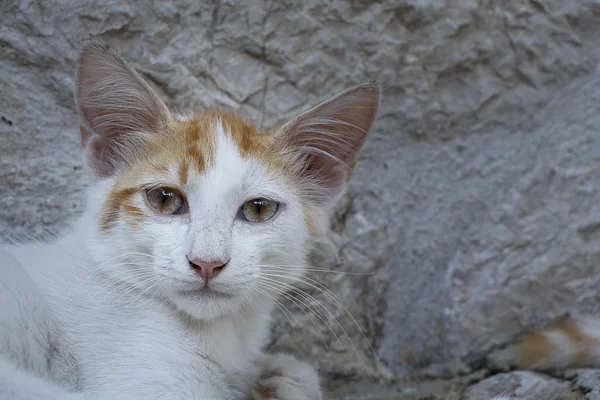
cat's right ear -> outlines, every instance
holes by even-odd
[[[98,176],[107,177],[112,175],[129,162],[150,139],[153,135],[164,128],[169,118],[169,110],[158,96],[135,70],[109,45],[97,39],[88,39],[83,45],[78,61],[75,82],[75,98],[80,124],[82,143],[85,149],[87,161]]]

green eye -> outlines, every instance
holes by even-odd
[[[155,188],[146,192],[146,196],[149,204],[157,211],[164,214],[180,214],[184,211],[185,205],[185,201],[182,195],[174,189],[166,188]]]
[[[240,210],[241,218],[249,222],[257,223],[264,222],[272,218],[277,212],[279,207],[279,203],[268,199],[261,198],[248,201],[242,205]]]

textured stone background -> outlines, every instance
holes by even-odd
[[[273,348],[292,350],[316,363],[330,377],[332,397],[350,399],[353,393],[372,391],[382,398],[449,393],[447,398],[457,398],[469,384],[464,398],[478,399],[488,394],[515,393],[526,398],[600,398],[600,380],[596,371],[572,371],[556,378],[517,371],[486,378],[486,356],[521,332],[569,311],[596,313],[600,310],[600,95],[600,0],[520,0],[242,1],[34,1],[0,0],[0,231],[4,234],[41,235],[63,227],[82,210],[84,184],[72,98],[73,68],[80,40],[90,33],[112,43],[154,85],[170,105],[182,111],[193,107],[224,106],[238,110],[264,127],[281,122],[310,105],[358,82],[377,79],[385,90],[374,132],[362,154],[348,197],[334,219],[331,233],[313,256],[316,266],[355,274],[316,273],[310,278],[327,286],[345,305],[347,311],[311,285],[302,286],[328,309],[296,292],[285,304],[295,316],[281,316],[274,330]],[[438,379],[429,382],[382,384],[391,378],[425,377]],[[343,383],[377,377],[379,384]],[[321,319],[301,309],[321,309]],[[381,362],[370,352],[369,341]]]

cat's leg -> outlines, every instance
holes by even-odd
[[[260,362],[262,373],[258,383],[252,394],[254,400],[321,400],[322,396],[319,379],[317,372],[312,366],[298,360],[290,355],[280,353],[271,355],[264,355]]]
[[[126,400],[158,400],[167,399],[190,400],[228,400],[241,398],[228,394],[228,387],[216,385],[206,382],[191,387],[189,391],[185,391],[187,385],[183,384],[173,388],[168,385],[161,385],[157,381],[158,389],[149,393],[148,390],[127,390],[130,388],[122,388],[118,391],[108,390],[102,394],[80,393],[72,392],[48,379],[41,378],[18,368],[11,362],[0,356],[0,400]]]
[[[69,352],[58,323],[47,301],[18,261],[4,249],[0,247],[0,358],[4,361],[3,370],[10,369],[9,364],[22,373],[27,372],[32,376],[53,381],[67,390],[78,390],[80,385],[79,376],[79,369],[75,360]]]
[[[26,372],[18,368],[10,361],[0,356],[0,399],[5,400],[38,400],[42,399],[49,400],[100,400],[93,396],[80,393],[71,392],[63,387],[58,385],[50,380],[39,377],[29,372]]]

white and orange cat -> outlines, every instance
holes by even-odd
[[[524,334],[513,343],[497,352],[497,361],[502,363],[497,365],[504,369],[515,369],[545,371],[557,371],[572,368],[600,368],[600,319],[587,316],[567,316],[559,319],[546,328]],[[501,396],[491,400],[519,400],[518,397]]]
[[[182,116],[171,112],[145,81],[110,46],[91,38],[83,46],[77,66],[75,95],[85,157],[95,179],[90,187],[86,210],[67,235],[52,243],[19,245],[0,250],[0,399],[158,399],[239,400],[246,399],[317,400],[322,398],[316,369],[290,356],[262,352],[270,331],[270,317],[276,295],[303,272],[311,239],[318,235],[330,209],[344,190],[359,150],[365,141],[378,109],[379,87],[370,83],[354,87],[307,111],[277,129],[260,133],[251,123],[229,112],[209,111]]]
[[[588,316],[565,316],[544,329],[524,334],[514,343],[502,350],[504,361],[508,367],[531,370],[558,370],[570,368],[600,368],[600,319]]]

